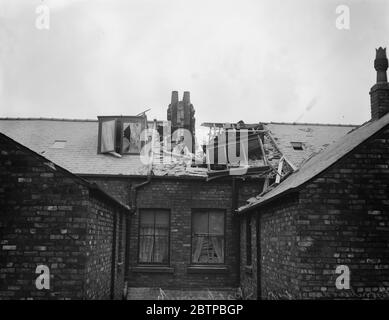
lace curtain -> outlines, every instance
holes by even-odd
[[[169,213],[164,211],[143,210],[140,214],[140,233],[139,242],[140,240],[139,249],[139,262],[144,263],[168,263],[169,237]]]
[[[224,211],[212,211],[210,212],[198,212],[193,214],[192,237],[192,263],[224,263]]]

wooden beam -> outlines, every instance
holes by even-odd
[[[258,134],[257,136],[258,140],[260,145],[261,151],[263,155],[264,163],[266,165],[268,165],[268,160],[266,156],[266,155],[262,141],[261,137]]]
[[[275,183],[278,184],[280,183],[280,180],[282,176],[282,169],[283,165],[284,157],[282,156],[278,164],[277,176],[276,177]]]

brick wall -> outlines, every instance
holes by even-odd
[[[88,190],[84,186],[74,183],[73,179],[39,161],[29,152],[18,147],[13,143],[0,136],[1,153],[0,160],[0,211],[1,249],[0,292],[1,298],[9,299],[32,298],[36,299],[73,298],[83,298],[84,264],[85,258],[82,252],[86,239],[86,226],[85,213],[88,209]],[[50,290],[36,290],[35,280],[38,276],[35,272],[37,265],[47,265],[51,270]]]
[[[260,227],[260,236],[262,261],[261,259],[260,264],[261,297],[264,299],[281,299],[298,298],[298,288],[297,279],[298,271],[296,267],[297,260],[296,249],[296,244],[297,238],[296,227],[300,222],[297,218],[298,208],[298,199],[294,196],[289,196],[282,199],[282,201],[277,201],[268,207],[260,208],[260,219],[259,223]]]
[[[114,207],[101,200],[84,185],[76,182],[74,176],[0,134],[0,240],[0,299],[66,299],[109,298],[110,280],[110,270],[106,271],[106,256],[110,255],[112,249],[107,243],[112,240],[111,233]],[[38,265],[46,265],[50,271],[50,289],[37,290],[34,282],[38,276],[35,272]],[[124,278],[117,273],[117,285],[118,291]],[[101,260],[93,260],[97,254],[101,255]],[[86,261],[91,271],[86,272]],[[95,239],[93,230],[99,230]],[[106,283],[101,284],[100,278],[104,278]],[[96,291],[91,286],[99,286]],[[88,242],[93,241],[90,248]]]
[[[255,257],[260,266],[261,297],[265,299],[287,299],[348,298],[380,298],[389,296],[389,139],[389,129],[386,127],[300,189],[298,193],[285,196],[258,209],[260,220],[260,231],[261,259]],[[339,265],[347,265],[350,270],[350,290],[336,290],[335,281],[339,275],[334,272]],[[249,290],[255,280],[244,275],[242,279],[243,290]],[[243,253],[245,237],[241,234],[241,249]],[[241,218],[241,228],[244,232],[245,218]]]
[[[86,299],[121,299],[124,285],[125,232],[125,213],[115,210],[113,212],[112,207],[97,199],[91,197],[87,225],[87,241],[86,254],[87,258],[86,267]],[[122,239],[122,245],[119,251],[119,235]],[[114,284],[111,283],[112,275],[114,278]],[[121,218],[122,220],[121,227],[119,224]],[[112,264],[114,264],[114,270],[112,270]],[[113,263],[113,253],[115,258]],[[112,289],[115,294],[112,295]]]
[[[129,287],[156,287],[164,289],[178,289],[187,288],[198,289],[239,287],[239,219],[231,214],[232,198],[232,185],[231,180],[218,180],[207,182],[199,179],[167,178],[153,178],[150,183],[139,189],[137,196],[137,205],[138,209],[152,208],[169,209],[171,214],[170,245],[170,269],[157,272],[149,272],[144,268],[138,268],[138,239],[139,215],[134,216],[131,221],[131,229],[129,242],[130,246]],[[188,268],[191,258],[191,213],[194,208],[224,209],[226,213],[226,240],[225,263],[227,271],[204,271],[192,274]],[[123,201],[130,201],[130,185],[146,181],[144,180],[125,178],[88,178],[96,182],[108,192]],[[262,180],[248,180],[239,184],[239,204],[243,203],[247,198],[261,190],[262,186]]]
[[[304,223],[298,225],[300,269],[305,271],[299,276],[299,284],[302,298],[341,297],[389,297],[389,127],[386,128],[358,147],[354,151],[316,178],[302,189],[300,193],[300,207],[298,219]],[[350,282],[351,290],[337,290],[335,286],[336,277],[335,270],[338,265],[347,265],[351,271]]]

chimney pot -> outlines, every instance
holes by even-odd
[[[381,48],[376,49],[376,57],[374,63],[375,70],[377,71],[377,83],[383,82],[387,82],[387,74],[386,72],[388,68],[388,60],[386,54],[386,48],[385,48],[379,47]]]

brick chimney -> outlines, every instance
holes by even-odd
[[[381,48],[376,49],[376,57],[374,61],[374,66],[377,73],[377,80],[376,84],[372,87],[370,92],[371,102],[371,114],[372,120],[376,120],[380,118],[389,112],[389,84],[387,78],[388,60],[386,54],[386,48],[379,47]]]

